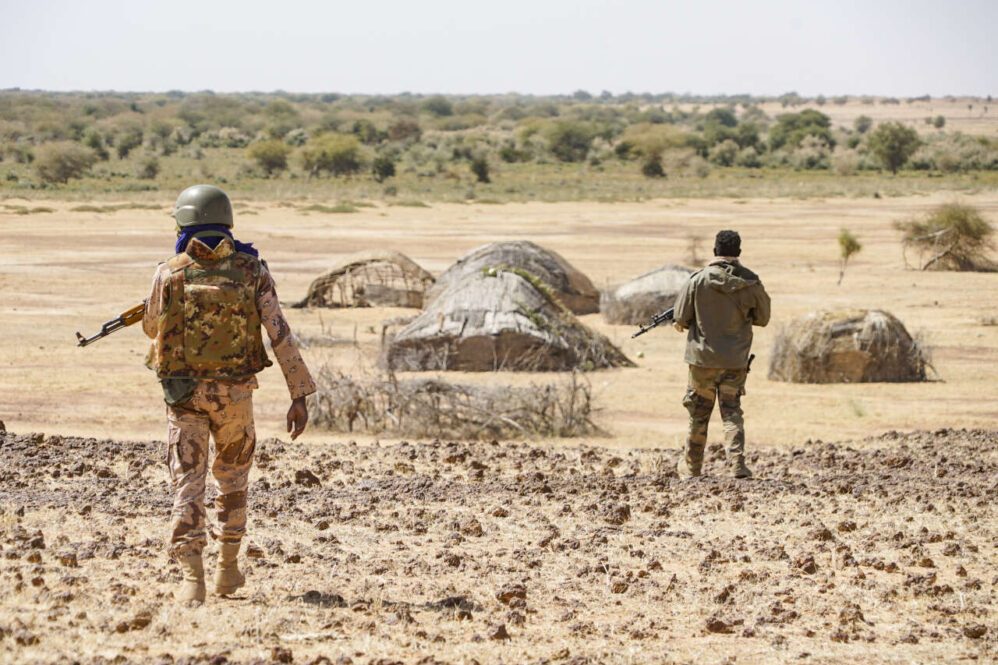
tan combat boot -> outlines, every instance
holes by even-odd
[[[677,475],[682,479],[700,476],[702,471],[703,456],[705,446],[695,444],[689,441],[687,442],[677,464]]]
[[[214,578],[215,590],[218,595],[230,595],[245,584],[245,578],[238,567],[237,558],[241,543],[221,543],[218,565]]]
[[[752,471],[746,466],[744,455],[735,455],[730,463],[730,467],[733,477],[740,479],[748,478],[752,478]]]
[[[179,557],[179,561],[183,577],[177,600],[183,603],[194,601],[201,603],[205,602],[206,590],[201,553]]]

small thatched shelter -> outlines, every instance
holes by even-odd
[[[360,307],[381,306],[422,308],[426,289],[435,282],[433,276],[405,255],[392,250],[374,250],[354,254],[338,262],[328,271],[313,281],[304,299],[292,307]]]
[[[580,315],[599,311],[599,293],[589,278],[569,263],[559,254],[528,241],[506,241],[488,244],[470,251],[441,274],[436,283],[427,293],[426,303],[430,303],[454,282],[461,281],[468,275],[490,268],[505,268],[525,273],[549,287],[557,299],[572,312]]]
[[[889,313],[879,310],[839,310],[813,313],[792,322],[777,335],[769,370],[769,379],[801,383],[913,382],[925,380],[927,360],[924,349],[907,331],[901,321]]]
[[[567,309],[527,278],[515,271],[490,269],[471,274],[453,282],[427,306],[423,313],[386,343],[385,362],[390,370],[535,371],[583,370],[634,365],[608,339],[584,326]]]
[[[636,278],[601,294],[600,310],[607,322],[614,324],[638,325],[649,322],[653,316],[672,307],[680,289],[688,280],[693,271],[679,265],[666,265]]]

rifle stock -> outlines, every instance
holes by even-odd
[[[118,316],[102,324],[101,331],[90,337],[84,337],[80,332],[76,331],[77,345],[82,347],[88,345],[121,329],[135,324],[141,321],[145,312],[145,300],[137,305],[123,312]]]

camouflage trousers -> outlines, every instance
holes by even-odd
[[[199,554],[206,544],[206,516],[205,503],[206,479],[210,460],[217,495],[215,502],[217,525],[212,527],[212,535],[223,542],[238,543],[245,533],[248,478],[256,442],[252,406],[252,391],[257,385],[255,380],[200,380],[191,399],[178,406],[167,406],[168,432],[166,461],[174,495],[171,523],[170,553],[175,556]],[[209,446],[209,436],[214,439],[214,448]]]
[[[745,436],[743,414],[740,402],[745,390],[747,369],[731,370],[701,367],[690,365],[688,388],[683,400],[684,405],[690,414],[689,429],[684,451],[686,468],[693,475],[698,475],[701,469],[707,438],[708,426],[716,397],[720,409],[726,441],[726,453],[729,460],[744,453]]]

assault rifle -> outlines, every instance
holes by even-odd
[[[141,321],[144,315],[146,304],[145,301],[123,312],[115,318],[102,324],[101,331],[90,337],[84,337],[80,332],[76,332],[76,336],[78,341],[77,346],[86,346],[121,329],[132,325]]]
[[[674,308],[670,308],[661,313],[653,316],[650,324],[641,328],[640,330],[632,334],[632,338],[635,338],[645,333],[662,324],[670,322],[674,320]]]

